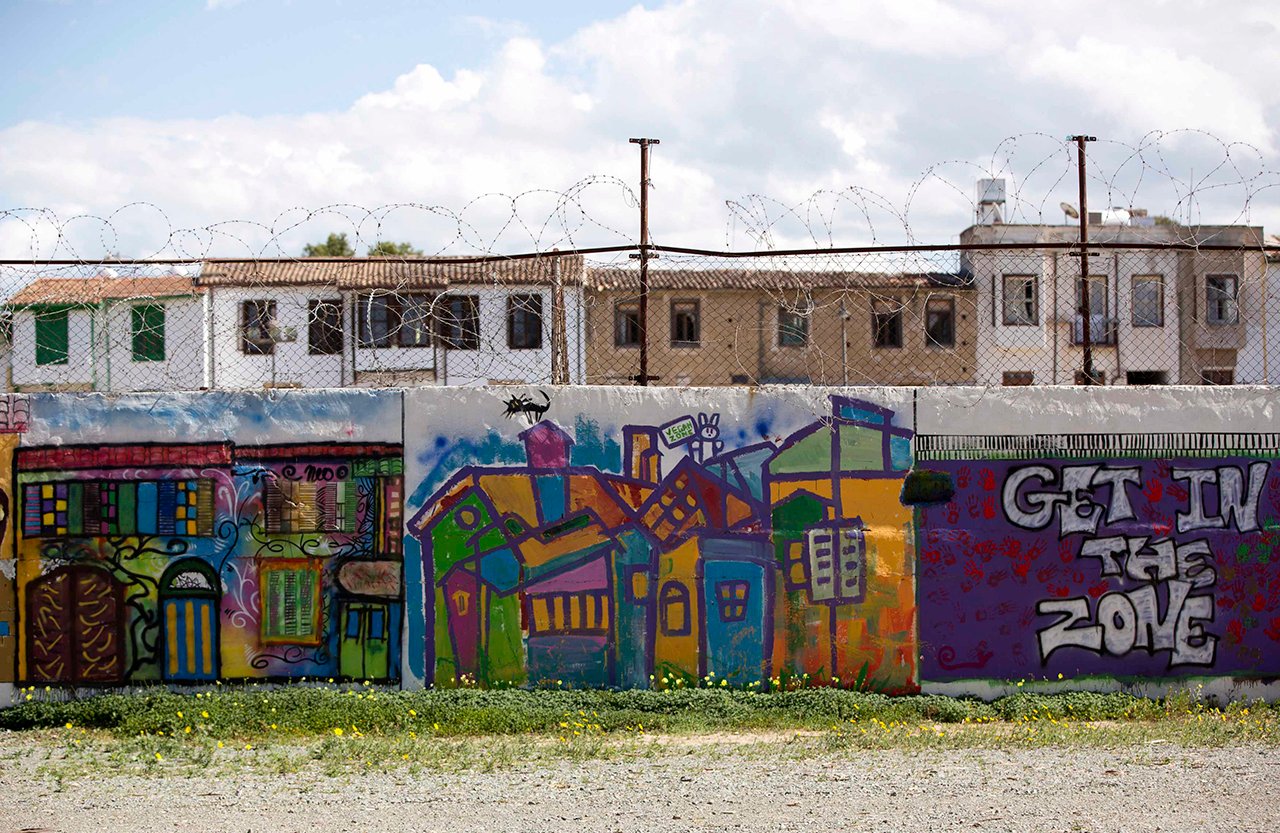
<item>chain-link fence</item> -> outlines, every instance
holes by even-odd
[[[1146,228],[1137,243],[1129,229],[1099,229],[1084,255],[1065,227],[976,226],[955,246],[730,254],[651,246],[643,277],[634,246],[501,257],[212,260],[171,265],[18,263],[4,319],[6,381],[11,390],[155,390],[479,384],[633,384],[676,385],[831,384],[874,385],[1179,384],[1272,384],[1280,373],[1280,251],[1262,246],[1260,228],[1228,227],[1165,230]]]

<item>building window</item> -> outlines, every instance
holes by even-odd
[[[1210,325],[1232,325],[1238,322],[1238,283],[1236,275],[1207,275],[1206,280],[1206,319]]]
[[[748,602],[749,584],[746,580],[728,580],[717,582],[715,586],[716,599],[720,620],[726,622],[737,622],[745,620]]]
[[[508,296],[507,315],[508,348],[513,349],[541,349],[543,341],[542,296],[518,294]]]
[[[464,350],[479,350],[480,337],[479,298],[473,295],[445,295],[443,299],[443,303],[438,322],[438,331],[441,342],[447,349]]]
[[[165,361],[165,307],[157,304],[143,304],[131,308],[131,335],[132,361],[139,362]]]
[[[614,342],[616,347],[638,347],[641,343],[640,318],[639,305],[634,303],[616,303],[614,309]]]
[[[399,306],[399,321],[397,342],[400,347],[413,348],[431,346],[433,329],[432,322],[436,300],[435,296],[417,293],[398,296]]]
[[[313,300],[308,303],[308,333],[309,355],[330,355],[341,354],[343,347],[343,331],[341,302],[337,300]]]
[[[1090,276],[1088,280],[1089,296],[1088,296],[1090,315],[1095,319],[1107,317],[1108,307],[1107,278],[1103,276]],[[1077,278],[1075,287],[1076,312],[1082,314],[1084,298],[1083,294],[1084,280]]]
[[[1037,280],[1035,276],[1021,275],[1005,275],[1003,279],[1003,295],[1002,300],[1003,324],[1007,326],[1025,326],[1038,324],[1038,299]]]
[[[873,346],[877,348],[901,348],[903,343],[902,338],[903,331],[902,324],[902,308],[900,302],[878,299],[872,299],[872,324]]]
[[[1230,368],[1206,368],[1201,371],[1202,384],[1209,385],[1234,385],[1234,370]]]
[[[62,309],[36,312],[34,317],[35,323],[35,348],[37,365],[54,365],[69,364],[68,310]]]
[[[807,309],[803,311],[782,304],[778,309],[778,345],[784,347],[803,347],[808,345],[810,332],[810,314]]]
[[[931,298],[926,301],[925,324],[926,345],[931,347],[952,348],[955,344],[955,304],[953,298]]]
[[[1158,275],[1134,276],[1132,286],[1132,327],[1162,327],[1164,323],[1163,307],[1164,299],[1163,277]]]
[[[1029,371],[1008,371],[1002,373],[1002,386],[1030,386],[1034,384],[1034,373]]]
[[[432,320],[436,299],[433,295],[418,293],[402,294],[369,294],[357,300],[358,320],[358,346],[365,348],[383,349],[395,346],[410,348],[431,346]]]
[[[666,636],[685,636],[692,633],[692,626],[690,616],[690,594],[688,588],[676,581],[669,581],[661,588],[659,603],[659,616],[661,632]]]
[[[318,572],[308,564],[284,560],[276,563],[265,562],[260,569],[263,616],[262,625],[262,637],[265,642],[304,644],[319,644],[318,614],[320,609],[320,584]]]
[[[394,295],[371,294],[358,299],[358,345],[363,348],[387,348],[391,346],[393,335],[399,328],[400,309],[398,300]]]
[[[671,346],[678,348],[700,347],[700,302],[696,300],[677,300],[671,302]]]
[[[244,354],[253,355],[271,355],[274,351],[274,342],[271,332],[276,316],[276,306],[275,301],[259,300],[242,301],[241,310],[241,349]]]

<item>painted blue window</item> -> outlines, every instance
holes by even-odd
[[[384,639],[386,634],[385,631],[385,614],[383,610],[379,609],[371,609],[369,612],[369,639]]]
[[[359,637],[359,610],[350,610],[347,615],[346,630],[346,638],[355,639]]]

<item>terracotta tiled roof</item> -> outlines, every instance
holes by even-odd
[[[393,258],[354,258],[342,261],[321,260],[301,258],[230,261],[205,261],[197,283],[206,286],[323,285],[347,289],[412,289],[443,290],[454,284],[486,284],[519,285],[548,284],[553,280],[552,265],[555,258],[547,257],[463,263],[440,259],[424,262]],[[584,259],[579,254],[559,257],[562,280],[567,284],[578,284],[581,280]]]
[[[97,304],[104,300],[193,296],[205,291],[195,285],[191,277],[172,275],[153,277],[119,277],[67,278],[49,277],[37,279],[15,294],[7,303],[11,306],[62,304]]]
[[[755,290],[773,291],[833,289],[907,289],[942,285],[968,289],[972,283],[963,275],[944,273],[872,273],[806,270],[802,271],[757,269],[728,267],[716,270],[649,269],[649,285],[652,290]],[[587,270],[587,287],[598,291],[613,290],[637,291],[639,287],[639,269],[599,268]]]

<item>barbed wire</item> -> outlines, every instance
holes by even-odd
[[[909,184],[902,205],[868,188],[823,189],[794,204],[757,194],[726,200],[725,251],[665,245],[655,232],[647,319],[641,323],[636,236],[629,231],[638,194],[620,177],[593,174],[564,189],[482,194],[457,209],[420,202],[290,208],[265,222],[243,219],[180,227],[155,203],[131,202],[101,216],[81,212],[64,219],[48,207],[0,210],[0,240],[26,240],[30,256],[0,260],[0,297],[6,298],[6,389],[146,389],[483,383],[613,383],[635,381],[641,340],[658,384],[944,384],[1071,383],[1086,353],[1097,353],[1105,380],[1272,382],[1276,335],[1280,335],[1280,278],[1270,281],[1262,234],[1244,224],[1276,179],[1258,148],[1191,130],[1149,133],[1134,143],[1104,141],[1091,150],[1088,178],[1093,205],[1130,210],[1146,198],[1168,196],[1166,221],[1095,226],[1097,259],[1083,283],[1068,223],[1049,220],[1050,205],[1077,179],[1074,145],[1039,132],[1007,137],[985,161],[949,160],[932,165]],[[413,234],[406,255],[300,258],[303,234],[337,234],[356,251],[395,240],[409,224],[432,235]],[[959,246],[917,238],[912,217],[919,208],[962,212],[969,239]],[[1007,180],[1000,222],[981,221],[975,183],[982,178]],[[1198,174],[1178,171],[1170,146],[1191,140],[1213,149]],[[119,247],[145,219],[163,238],[136,257],[121,257]],[[1099,293],[1089,323],[1098,335],[1082,336],[1080,296]],[[1216,236],[1197,226],[1207,207],[1235,202],[1215,218]],[[164,284],[136,282],[163,276],[188,279]]]

